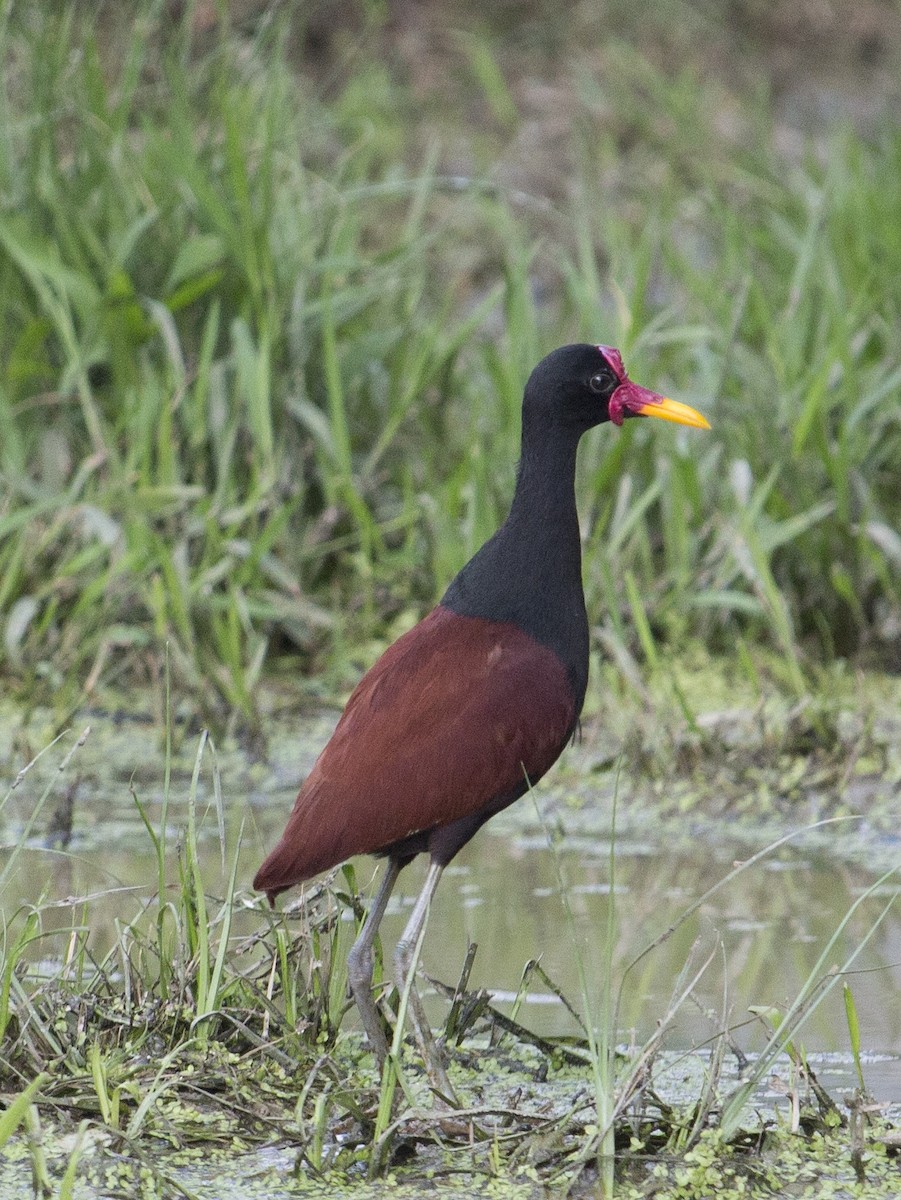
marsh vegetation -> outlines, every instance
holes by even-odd
[[[449,7],[368,4],[219,9],[8,5],[0,13],[4,66],[0,121],[0,660],[4,683],[0,967],[0,1195],[243,1195],[315,1188],[363,1196],[381,1171],[413,1189],[490,1189],[512,1196],[609,1191],[639,1195],[897,1195],[898,1079],[896,874],[899,764],[901,176],[897,15],[889,4],[824,4],[806,25],[789,6],[605,5],[505,4],[477,15],[462,1]],[[435,1023],[444,1028],[465,1109],[437,1110],[409,1055],[394,1082],[379,1079],[347,1014],[344,960],[370,874],[362,862],[310,892],[293,916],[270,917],[246,889],[255,864],[358,672],[421,614],[502,517],[513,486],[522,381],[551,346],[580,339],[619,345],[634,376],[705,411],[714,427],[703,442],[632,425],[583,447],[578,485],[594,663],[581,746],[560,774],[498,826],[511,856],[490,884],[501,843],[486,831],[484,891],[469,859],[470,913],[426,955]],[[490,946],[511,933],[477,921],[516,876],[528,878],[516,907],[554,903],[556,916],[502,968]],[[747,864],[631,973],[628,965],[742,861]],[[754,941],[753,923],[785,923],[785,940]],[[803,899],[845,880],[815,919]],[[720,959],[758,956],[750,977],[730,974]],[[847,1078],[829,1077],[823,1053],[840,1050]],[[562,971],[541,959],[552,927]],[[467,938],[482,944],[467,972]]]

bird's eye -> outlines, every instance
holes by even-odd
[[[608,390],[613,382],[612,375],[608,372],[601,372],[592,376],[589,382],[589,386],[592,391],[596,393],[600,393]]]

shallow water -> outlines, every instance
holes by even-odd
[[[622,788],[613,880],[604,781],[569,768],[540,787],[535,801],[527,797],[483,829],[447,870],[434,902],[423,957],[424,971],[450,985],[456,982],[470,941],[479,945],[469,986],[489,988],[499,1006],[509,1012],[527,960],[535,958],[580,1014],[598,1013],[602,989],[609,904],[615,903],[614,977],[621,990],[618,1029],[622,1043],[646,1039],[667,1011],[686,963],[693,975],[709,954],[713,958],[689,1001],[680,1006],[666,1045],[675,1051],[702,1044],[719,1028],[726,1012],[743,1049],[763,1045],[762,1027],[748,1016],[749,1005],[784,1008],[791,1003],[855,900],[871,885],[884,865],[852,865],[829,852],[852,834],[844,823],[826,828],[814,847],[786,845],[730,882],[634,967],[626,968],[711,886],[774,839],[769,832],[742,829],[739,842],[719,823],[660,825],[645,816],[632,820],[627,786]],[[113,922],[134,918],[156,888],[156,860],[132,792],[142,801],[154,826],[160,820],[164,758],[157,729],[150,723],[113,721],[92,715],[90,737],[59,773],[75,735],[52,748],[22,781],[3,809],[2,910],[7,919],[23,904],[56,905],[44,918],[44,930],[59,929],[41,943],[42,956],[62,956],[72,925],[87,920],[98,953],[111,941]],[[234,747],[218,755],[229,856],[244,825],[238,878],[246,890],[261,855],[278,835],[293,799],[294,783],[308,770],[331,725],[326,718],[274,739],[271,763],[253,762]],[[860,1019],[868,1087],[880,1100],[901,1101],[901,905],[896,904],[864,947],[848,977]],[[854,1087],[840,985],[806,1024],[800,1039],[809,1053],[821,1056],[835,1087]],[[575,1033],[577,1022],[551,990],[534,978],[519,1012],[519,1020],[542,1035]],[[221,888],[221,852],[210,784],[212,759],[205,754],[197,803],[203,868],[211,894]],[[186,736],[175,764],[170,792],[168,878],[175,885],[175,847],[186,824],[190,774],[200,738]],[[888,887],[860,904],[820,970],[841,964],[865,941],[890,892]],[[387,947],[399,936],[424,874],[423,860],[404,870],[382,927]],[[45,846],[50,813],[68,791],[73,797],[73,835],[66,851]],[[45,786],[50,789],[25,848],[12,863],[8,852],[37,808]],[[370,895],[378,865],[366,858],[356,864],[358,882]],[[552,850],[541,809],[550,809],[558,847]],[[242,918],[242,933],[260,920],[250,911]],[[438,1023],[444,1004],[435,996],[429,1002]]]
[[[866,873],[791,849],[739,876],[628,972],[629,965],[717,880],[729,873],[736,856],[727,844],[694,846],[673,851],[635,843],[619,845],[616,853],[614,978],[621,990],[618,1032],[621,1042],[645,1041],[669,1008],[687,963],[691,979],[711,953],[713,958],[688,1003],[681,1005],[666,1045],[672,1050],[701,1045],[722,1026],[722,1015],[728,1012],[738,1045],[752,1051],[762,1045],[761,1026],[749,1022],[748,1006],[772,1006],[784,1011],[798,993],[851,904],[873,881]],[[531,843],[507,842],[486,834],[449,871],[436,900],[423,955],[425,970],[449,983],[469,939],[480,946],[469,985],[489,988],[499,1000],[513,1001],[525,960],[533,954],[580,1014],[599,1009],[606,952],[605,941],[611,895],[607,849],[554,852]],[[861,1021],[863,1045],[873,1053],[866,1072],[867,1085],[883,1100],[901,1100],[901,911],[888,917],[854,963],[854,974],[848,976]],[[799,1039],[811,1054],[835,1056],[822,1062],[839,1087],[855,1085],[847,1069],[849,1041],[840,985],[807,1023]],[[519,1020],[537,1032],[549,1034],[576,1032],[576,1023],[556,996],[538,983],[528,992]],[[859,946],[887,902],[884,892],[861,903],[824,966],[840,964]],[[397,905],[385,920],[385,937],[394,937],[403,926],[404,910],[413,902],[413,869]]]

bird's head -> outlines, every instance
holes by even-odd
[[[628,377],[619,350],[602,345],[574,344],[553,351],[534,368],[526,386],[524,402],[524,417],[534,416],[543,422],[560,423],[582,431],[609,420],[619,426],[629,417],[654,417],[697,428],[710,429],[709,422],[698,412],[689,406],[659,395],[632,382]]]

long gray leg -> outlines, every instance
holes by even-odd
[[[415,1035],[429,1076],[437,1090],[452,1099],[455,1095],[448,1078],[436,1046],[412,975],[415,951],[427,919],[431,901],[443,871],[443,866],[433,860],[430,864],[425,881],[404,931],[396,947],[394,959],[396,985],[401,996],[409,984],[410,1009]]]
[[[391,857],[376,895],[372,902],[362,929],[347,956],[348,976],[351,990],[370,1044],[383,1069],[388,1055],[388,1047],[384,1031],[372,997],[373,945],[390,896],[403,864]]]

